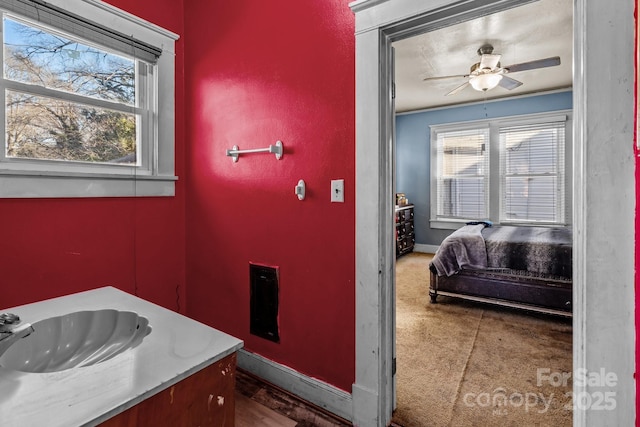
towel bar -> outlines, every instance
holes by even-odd
[[[238,146],[234,145],[231,149],[226,150],[226,155],[232,157],[233,162],[237,162],[240,154],[256,153],[260,153],[264,152],[269,153],[274,153],[277,160],[282,159],[283,149],[283,145],[281,141],[276,141],[275,145],[271,145],[266,148],[252,149],[240,150]]]

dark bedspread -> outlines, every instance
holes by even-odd
[[[443,241],[430,264],[430,268],[440,276],[444,275],[449,276],[455,274],[463,269],[502,270],[517,274],[526,273],[530,275],[572,279],[572,235],[571,228],[559,227],[509,226],[495,226],[485,228],[481,225],[467,225],[455,231]]]
[[[499,269],[503,268],[530,272],[539,274],[563,277],[571,279],[572,275],[572,234],[570,228],[558,227],[540,227],[494,226],[482,230],[482,234],[485,240],[487,255],[487,269]]]
[[[458,229],[448,236],[444,240],[438,249],[430,264],[430,268],[434,268],[438,275],[443,275],[450,276],[457,273],[462,269],[468,268],[485,269],[487,266],[487,256],[484,238],[481,234],[485,224],[476,224],[474,225],[466,225]]]

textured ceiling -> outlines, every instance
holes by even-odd
[[[396,112],[402,112],[547,91],[570,88],[572,84],[572,0],[541,0],[525,5],[402,40],[394,42],[396,62]],[[478,48],[488,43],[494,46],[494,54],[502,54],[500,64],[504,66],[556,56],[561,56],[561,65],[547,68],[513,73],[508,76],[523,82],[522,86],[510,91],[501,87],[485,92],[476,91],[469,86],[455,95],[445,95],[468,80],[464,76],[423,82],[423,78],[468,74],[472,65],[479,61]]]

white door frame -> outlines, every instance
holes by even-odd
[[[613,393],[616,410],[597,410],[582,408],[574,411],[574,426],[631,425],[635,422],[635,383],[633,377],[635,364],[634,293],[635,207],[634,104],[634,0],[617,0],[614,7],[609,1],[574,0],[574,218],[574,370],[585,369],[588,374],[613,373],[618,378],[615,385],[581,385],[574,381],[574,395],[589,398],[605,393]],[[352,389],[354,426],[385,426],[390,422],[393,402],[391,369],[393,353],[392,311],[395,255],[393,249],[393,147],[391,142],[390,43],[419,26],[449,25],[461,16],[479,10],[486,12],[524,1],[505,0],[357,0],[350,5],[356,16],[356,379]]]

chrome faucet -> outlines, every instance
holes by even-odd
[[[31,324],[27,323],[20,325],[21,320],[17,315],[10,313],[2,313],[0,316],[0,356],[13,344],[20,339],[29,336],[34,330]]]

